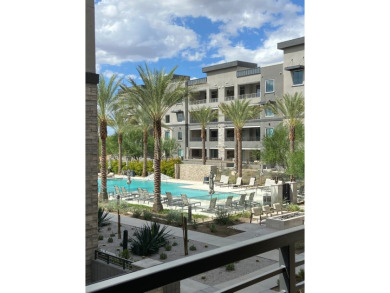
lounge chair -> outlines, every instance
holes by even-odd
[[[115,193],[114,191],[114,195],[116,198],[119,194],[120,197],[121,193],[118,186],[116,185],[114,185]]]
[[[229,177],[225,175],[221,175],[221,178],[219,182],[217,182],[213,183],[217,186],[223,187],[223,186],[227,185],[227,186],[229,185],[228,180],[229,182]]]
[[[246,199],[246,194],[241,194],[240,199],[238,200],[233,201],[234,208],[237,210],[245,210],[246,208],[247,207],[245,197]]]
[[[238,188],[241,187],[242,183],[242,177],[237,177],[236,182],[232,187],[234,188]]]
[[[248,185],[242,185],[242,187],[249,188],[254,188],[255,186],[255,181],[256,181],[255,177],[251,177]]]
[[[260,202],[258,202],[254,201],[254,198],[255,192],[251,192],[249,195],[249,199],[246,201],[246,205],[250,207],[256,206],[256,205],[260,206]]]
[[[166,202],[167,206],[174,206],[176,207],[181,205],[182,201],[182,199],[177,198],[173,198],[172,194],[170,193],[172,192],[166,192],[167,201]]]
[[[261,213],[262,215],[261,208],[259,207],[253,207],[252,209],[251,207],[251,212],[250,223],[252,223],[252,219],[255,217],[259,217],[258,221],[259,221],[260,226],[261,224]]]
[[[147,190],[145,189],[141,189],[140,187],[139,196],[139,197],[135,198],[139,201],[137,202],[143,201],[144,203],[146,202],[150,202],[154,200],[154,196],[150,196]]]
[[[138,196],[140,195],[137,193],[129,192],[125,189],[126,188],[122,186],[121,189],[122,192],[121,195],[123,199],[130,200],[136,199],[137,195]]]
[[[225,202],[225,204],[221,204],[217,205],[217,209],[219,210],[223,210],[232,211],[233,209],[233,200],[232,202],[233,196],[228,196]]]
[[[211,213],[215,213],[216,209],[216,204],[217,198],[215,197],[210,200],[210,203],[208,208],[200,207],[202,206],[196,207],[202,210],[202,212]]]
[[[265,204],[262,208],[263,213],[267,215],[267,218],[269,213],[272,217],[272,212],[270,206],[266,205]]]
[[[202,202],[190,202],[190,201],[187,196],[186,194],[181,194],[182,204],[180,206],[183,208],[187,206],[187,207],[190,206],[196,208],[197,203],[200,207],[201,203]]]
[[[274,212],[275,210],[277,215],[280,211],[281,214],[283,214],[283,209],[281,204],[279,203],[274,203],[273,206]]]

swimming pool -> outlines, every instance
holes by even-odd
[[[190,198],[201,199],[206,200],[210,199],[210,194],[209,196],[208,190],[203,190],[188,188],[184,188],[184,186],[188,186],[190,184],[180,183],[174,183],[161,181],[161,194],[165,194],[167,190],[172,193],[172,195],[180,196],[181,193],[185,193]],[[148,190],[148,192],[152,193],[154,189],[154,181],[150,180],[140,180],[132,179],[130,186],[127,183],[127,178],[107,179],[107,193],[115,193],[114,185],[118,185],[120,189],[123,186],[126,190],[131,191],[137,191],[137,188],[140,188]],[[226,199],[230,194],[238,198],[239,194],[233,193],[221,193],[217,192],[212,196],[221,199]],[[98,179],[98,188],[100,193],[100,186],[102,180]]]

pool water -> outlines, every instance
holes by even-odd
[[[173,183],[161,181],[161,194],[165,194],[167,191],[171,192],[173,196],[180,196],[181,193],[185,193],[190,198],[207,200],[211,198],[207,190],[202,190],[182,187],[187,186],[190,184],[180,183]],[[154,189],[154,181],[150,180],[138,180],[132,179],[130,186],[127,183],[127,177],[122,179],[107,179],[107,193],[115,193],[114,185],[117,185],[119,188],[124,187],[128,191],[137,191],[137,188],[140,188],[148,190],[148,192],[152,193]],[[237,197],[240,195],[233,193],[221,193],[217,192],[212,196],[221,199],[226,199],[230,195]],[[102,180],[98,179],[98,188],[100,193],[100,186]]]

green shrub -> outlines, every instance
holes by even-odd
[[[108,215],[110,214],[106,212],[105,213],[103,209],[99,207],[98,212],[98,231],[100,231],[102,227],[104,227],[110,225],[110,220],[112,217]]]
[[[165,253],[161,253],[160,255],[160,259],[165,260],[163,259],[167,259],[167,255]]]
[[[150,221],[150,219],[151,221],[153,216],[152,213],[147,210],[144,210],[143,212],[143,216],[144,220]]]
[[[113,238],[109,237],[107,241],[108,243],[112,243],[113,242]]]
[[[196,245],[191,245],[189,249],[192,251],[194,251],[198,249],[194,246]]]
[[[196,220],[194,219],[193,218],[192,226],[196,231],[198,228],[198,224]]]
[[[173,242],[172,246],[177,246],[179,244],[177,242]]]
[[[169,232],[170,231],[166,232],[167,226],[160,226],[160,224],[154,222],[150,224],[145,224],[142,228],[134,232],[134,237],[130,239],[131,246],[131,250],[135,255],[143,256],[153,254],[158,252],[159,248],[164,246],[167,244],[169,236],[170,236]]]
[[[169,158],[171,159],[161,161],[161,173],[169,176],[174,178],[175,177],[174,170],[174,165],[177,164],[181,164],[181,159],[179,158]]]
[[[165,245],[166,252],[167,251],[171,251],[172,247],[172,246],[167,244],[168,245]]]
[[[130,254],[129,250],[125,249],[124,249],[121,254],[120,257],[123,258],[128,259],[130,258]]]
[[[232,216],[227,212],[229,211],[223,210],[219,210],[215,213],[216,217],[214,220],[215,223],[221,225],[230,225],[234,224],[234,222]]]
[[[229,263],[231,264],[226,265],[226,271],[234,271],[235,270],[235,266],[234,263]]]
[[[208,248],[208,245],[203,246],[206,248]]]
[[[295,212],[296,212],[300,211],[300,207],[298,205],[294,204],[291,204],[287,206],[288,211]]]
[[[141,210],[137,208],[133,210],[133,217],[136,218],[140,218],[141,214],[142,214],[142,210]]]
[[[180,226],[182,225],[182,217],[180,212],[178,211],[172,210],[168,210],[166,217],[167,222],[169,225]]]
[[[206,279],[206,277],[207,276],[203,275],[201,277],[202,280]]]
[[[110,231],[111,231],[111,227],[108,227],[107,230]]]
[[[209,226],[209,228],[212,233],[216,233],[217,231],[217,229],[214,223],[211,223]]]
[[[103,235],[99,235],[98,238],[98,240],[103,240]]]
[[[111,237],[115,237],[115,233],[111,233],[110,236]]]

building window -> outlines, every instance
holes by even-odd
[[[297,70],[299,71],[294,71],[292,72],[293,78],[293,85],[302,85],[303,83],[303,70]]]
[[[178,151],[178,156],[181,157],[183,156],[183,151],[184,150],[180,149]]]
[[[265,109],[265,116],[268,117],[274,116],[274,114],[271,110],[267,109]]]
[[[181,112],[177,113],[177,120],[178,122],[182,122],[183,120],[183,114],[184,113]]]
[[[178,140],[181,141],[182,139],[182,133],[180,130],[178,133]]]
[[[266,128],[266,136],[269,137],[267,136],[272,136],[274,131],[274,129],[272,128]]]
[[[244,95],[245,93],[245,86],[240,86],[239,92],[240,90],[240,95]]]
[[[256,97],[260,97],[260,85],[256,85]]]
[[[170,115],[166,115],[165,117],[165,121],[166,123],[170,123]]]
[[[183,98],[179,100],[176,104],[183,104]]]
[[[165,139],[169,139],[170,137],[170,131],[165,131]]]
[[[274,80],[266,80],[265,84],[266,86],[265,92],[267,93],[274,92]]]

